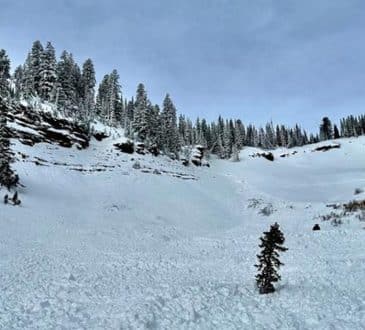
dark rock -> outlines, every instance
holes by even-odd
[[[159,147],[158,149],[157,145],[153,144],[147,148],[148,152],[150,152],[152,155],[157,157],[158,155],[159,157],[160,152]]]
[[[133,169],[141,169],[141,166],[139,162],[137,161],[132,165]]]
[[[32,108],[16,102],[6,102],[0,99],[0,107],[5,109],[7,118],[10,122],[14,122],[21,128],[9,128],[6,132],[9,138],[17,138],[22,143],[29,146],[42,142],[49,143],[55,143],[65,147],[70,147],[75,144],[79,145],[83,148],[87,148],[89,145],[88,128],[80,124],[75,123],[71,120],[59,118],[48,112],[37,111]],[[22,130],[22,127],[29,129],[30,130]]]
[[[327,151],[331,149],[338,149],[342,146],[340,144],[336,144],[334,145],[329,145],[318,147],[315,149],[313,150],[316,151],[323,151],[323,152]]]
[[[97,132],[93,134],[94,138],[98,141],[101,141],[106,138],[109,137],[106,133],[102,132]]]
[[[137,142],[135,145],[135,152],[138,154],[145,155],[146,153],[146,151],[145,144],[140,142]]]
[[[133,142],[128,140],[128,141],[121,143],[117,143],[113,145],[120,151],[124,153],[133,154],[134,152],[134,144]]]
[[[320,229],[320,228],[319,224],[315,224],[312,229],[314,231],[319,231]]]
[[[270,152],[266,153],[262,153],[257,155],[260,157],[263,157],[268,160],[270,161],[274,161],[274,155]]]

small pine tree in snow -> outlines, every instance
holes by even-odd
[[[6,108],[2,101],[0,96],[0,186],[4,186],[8,189],[14,187],[18,184],[19,178],[17,174],[13,170],[10,165],[13,161],[13,155],[10,149],[10,142],[8,136],[7,138],[6,116],[5,112]]]
[[[271,293],[275,291],[273,284],[274,282],[278,282],[281,278],[278,273],[278,269],[284,264],[279,261],[279,252],[283,252],[287,251],[287,248],[283,246],[285,239],[283,233],[281,232],[277,223],[276,223],[270,227],[270,231],[264,232],[264,236],[260,238],[261,242],[262,243],[258,246],[262,249],[261,254],[257,255],[259,263],[254,267],[257,267],[259,272],[256,276],[256,282],[259,289],[260,294],[264,294]]]

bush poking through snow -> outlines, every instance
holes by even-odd
[[[283,233],[280,231],[278,223],[273,224],[275,225],[271,225],[270,231],[264,232],[264,236],[260,238],[261,242],[262,243],[258,246],[262,249],[261,254],[257,255],[259,263],[254,267],[257,267],[259,272],[256,276],[256,283],[259,290],[260,294],[274,293],[275,289],[272,283],[280,281],[281,277],[278,273],[280,266],[284,265],[279,259],[279,252],[284,252],[288,250],[283,244],[285,240]]]
[[[348,203],[344,204],[344,208],[346,212],[354,212],[360,210],[365,210],[365,200],[362,200],[360,201],[355,200]]]
[[[140,165],[139,161],[135,161],[132,167],[134,168],[132,169],[141,169],[141,165]]]
[[[356,188],[354,192],[355,196],[356,195],[360,194],[364,192],[364,190],[360,188]]]
[[[265,207],[260,210],[259,214],[266,216],[269,216],[274,213],[274,209],[272,204],[267,204]]]

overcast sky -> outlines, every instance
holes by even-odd
[[[161,103],[165,93],[170,93],[179,111],[193,117],[200,116],[212,120],[220,114],[226,117],[240,118],[245,122],[260,124],[269,120],[290,124],[298,122],[308,129],[316,128],[320,118],[326,115],[335,120],[344,115],[365,113],[365,0],[138,0],[52,0],[0,0],[0,48],[6,49],[14,66],[23,62],[33,40],[52,41],[59,55],[64,48],[73,53],[80,65],[88,56],[93,59],[99,80],[104,74],[116,68],[120,74],[124,95],[133,96],[138,82],[144,82],[153,103]]]

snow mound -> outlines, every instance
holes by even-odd
[[[32,147],[13,141],[18,160],[15,166],[24,187],[19,190],[22,206],[0,205],[0,329],[125,329],[363,329],[365,322],[365,287],[361,285],[365,273],[364,253],[365,245],[363,223],[352,215],[337,228],[328,222],[321,222],[321,231],[312,232],[318,216],[329,212],[328,203],[344,203],[353,199],[355,188],[365,188],[365,138],[341,139],[341,148],[322,152],[311,152],[316,146],[272,151],[276,159],[272,162],[249,156],[260,151],[253,148],[244,149],[240,154],[241,162],[236,163],[215,159],[210,162],[211,167],[187,167],[166,157],[120,153],[112,146],[119,139],[117,131],[99,142],[92,138],[89,148],[83,150],[69,149],[41,142]],[[285,244],[289,249],[282,259],[285,264],[281,271],[282,281],[273,295],[260,296],[254,285],[256,257],[260,235],[277,220],[286,237]],[[138,170],[132,167],[137,160],[141,166]],[[271,209],[265,215],[261,211],[265,208]],[[290,157],[279,157],[287,152]]]

